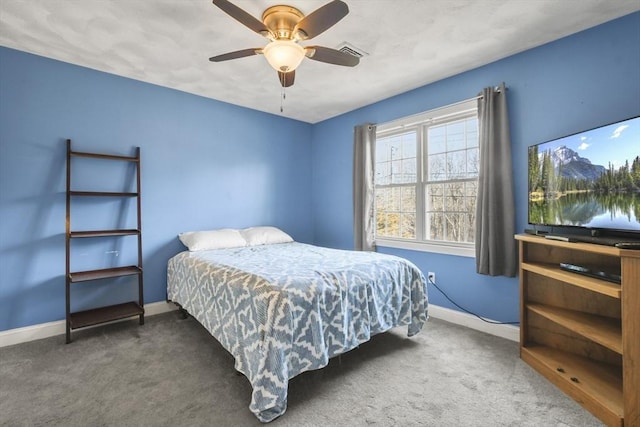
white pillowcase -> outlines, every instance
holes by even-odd
[[[216,249],[231,248],[247,246],[246,242],[239,230],[233,229],[220,229],[216,230],[189,232],[185,232],[178,235],[181,242],[187,247],[189,251],[196,251]]]
[[[245,240],[247,246],[252,246],[268,244],[272,244],[293,242],[293,238],[278,228],[270,226],[261,226],[259,227],[252,227],[240,230],[240,233]]]

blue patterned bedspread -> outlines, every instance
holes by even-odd
[[[394,256],[369,252],[343,251],[294,242],[288,243],[194,252],[183,252],[170,259],[168,265],[168,298],[179,304],[203,325],[235,358],[235,368],[249,379],[253,389],[250,409],[262,423],[271,421],[286,411],[289,379],[303,372],[324,367],[331,357],[348,351],[369,340],[371,336],[401,325],[408,325],[408,337],[418,333],[427,319],[427,287],[423,274],[410,261]]]

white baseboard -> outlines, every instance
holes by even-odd
[[[514,325],[498,324],[494,324],[485,322],[472,315],[432,304],[429,304],[429,316],[435,318],[490,334],[517,342],[519,342],[520,336],[520,328]]]
[[[41,324],[8,330],[0,332],[0,348],[12,345],[50,337],[65,334],[65,320],[60,320]],[[178,309],[174,304],[161,301],[144,305],[145,316],[152,316]]]
[[[519,327],[511,325],[492,324],[484,322],[474,316],[447,308],[430,304],[429,307],[429,315],[432,317],[477,330],[517,342],[519,341]],[[60,320],[26,327],[18,328],[0,332],[0,348],[12,345],[50,337],[65,334],[65,320]],[[172,303],[160,302],[145,304],[145,316],[151,316],[175,310],[178,308]]]

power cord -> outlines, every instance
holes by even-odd
[[[520,322],[503,322],[486,319],[479,315],[461,306],[454,301],[439,287],[429,278],[428,280],[429,284],[433,285],[441,294],[445,296],[445,298],[457,307],[465,312],[470,314],[487,323],[494,324],[520,325]]]

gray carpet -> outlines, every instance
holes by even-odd
[[[175,312],[146,318],[145,326],[138,326],[135,320],[73,332],[74,342],[66,346],[61,336],[0,349],[0,425],[17,426],[61,425],[66,426],[154,426],[173,425],[196,426],[248,426],[261,425],[248,409],[251,389],[246,377],[235,375],[232,358],[194,319],[181,320]],[[270,426],[492,426],[602,426],[600,422],[520,360],[516,343],[431,318],[419,336],[406,338],[406,328],[399,328],[375,337],[355,350],[335,359],[325,369],[304,373],[290,381],[288,411]]]

